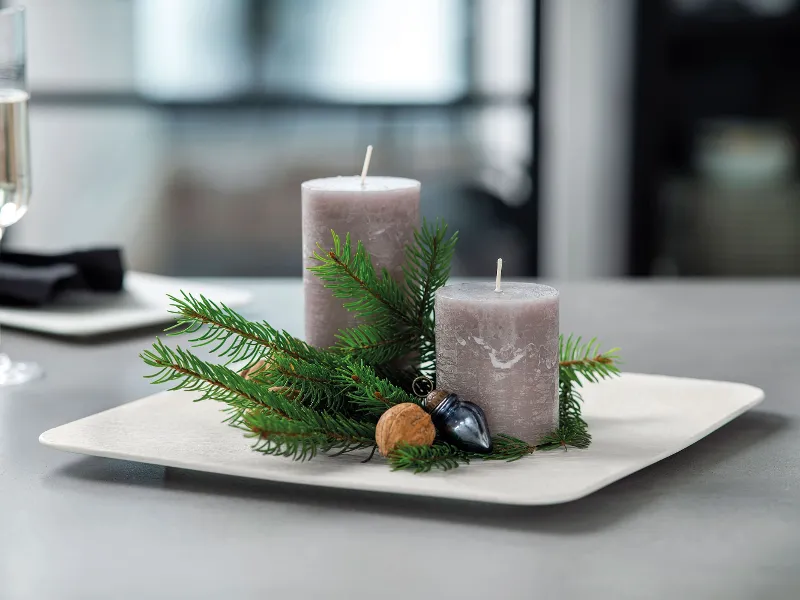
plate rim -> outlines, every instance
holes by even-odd
[[[61,428],[136,404],[150,401],[158,396],[174,393],[166,390],[103,410],[52,428],[40,434],[39,441],[42,445],[70,453],[188,470],[193,471],[279,483],[374,493],[381,493],[502,505],[525,506],[544,506],[574,502],[682,451],[762,403],[766,396],[763,389],[748,383],[642,373],[623,372],[623,377],[686,381],[734,386],[747,392],[753,396],[745,403],[695,434],[682,440],[680,446],[672,447],[651,457],[645,462],[622,468],[579,488],[573,493],[561,493],[551,496],[539,497],[535,502],[521,495],[478,493],[471,490],[468,496],[458,493],[457,489],[438,490],[429,492],[376,482],[365,485],[355,485],[346,481],[309,482],[307,474],[292,475],[292,471],[272,473],[267,477],[257,477],[235,467],[210,465],[202,467],[179,460],[137,457],[115,451],[91,450],[55,441],[50,436]],[[395,473],[396,476],[426,477],[432,475],[406,473]],[[437,473],[432,476],[447,476],[447,473]],[[533,460],[536,456],[530,456],[522,460]]]
[[[144,314],[137,318],[135,322],[117,321],[112,324],[107,323],[70,321],[66,318],[61,322],[54,323],[48,320],[19,322],[14,319],[20,315],[29,316],[31,309],[5,306],[0,306],[0,325],[20,331],[30,331],[50,335],[83,338],[126,331],[168,323],[173,318],[167,311],[157,314],[154,306],[152,313]],[[214,282],[167,276],[131,270],[125,273],[124,286],[128,284],[132,278],[134,282],[149,280],[171,281],[193,287],[204,287],[210,290],[209,295],[224,290],[234,297],[224,303],[232,307],[241,307],[251,302],[254,297],[253,291],[241,286],[224,286]],[[47,314],[46,307],[39,312]],[[51,319],[52,315],[47,315],[44,319]]]

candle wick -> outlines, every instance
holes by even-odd
[[[494,291],[500,293],[502,292],[501,285],[502,263],[502,258],[498,258],[497,260],[496,283],[496,287]]]
[[[371,159],[373,148],[372,144],[367,146],[366,154],[361,174],[361,186],[364,187]]]

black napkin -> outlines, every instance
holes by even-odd
[[[61,293],[68,290],[82,290],[106,292],[117,292],[122,290],[124,271],[120,249],[109,248],[87,250],[55,255],[43,255],[0,251],[0,304],[20,306],[41,306],[51,301]]]

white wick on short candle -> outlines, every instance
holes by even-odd
[[[502,258],[498,258],[497,262],[496,281],[496,285],[495,292],[502,292],[501,285],[502,262]]]
[[[367,175],[371,159],[373,148],[372,144],[367,146],[366,154],[361,174],[361,183],[362,187],[365,186],[365,182]]]

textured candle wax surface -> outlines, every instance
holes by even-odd
[[[405,246],[413,241],[413,234],[420,224],[419,208],[420,184],[417,180],[388,177],[367,177],[363,188],[360,177],[336,177],[307,181],[302,184],[302,227],[303,237],[305,312],[305,329],[306,341],[315,346],[326,347],[335,343],[337,330],[356,325],[355,318],[342,307],[344,300],[334,298],[330,290],[324,287],[324,283],[306,268],[320,263],[310,258],[317,249],[318,243],[326,250],[332,247],[331,229],[342,237],[350,233],[352,242],[362,241],[370,254],[377,269],[386,268],[395,279],[401,279]]]
[[[437,387],[456,393],[463,399],[473,401],[484,409],[492,436],[503,432],[533,444],[557,427],[558,419],[558,369],[559,299],[558,291],[551,287],[532,283],[513,282],[503,283],[501,292],[495,292],[495,283],[450,284],[437,291],[435,307],[436,323]]]

